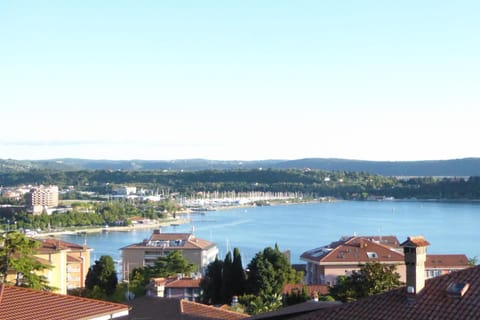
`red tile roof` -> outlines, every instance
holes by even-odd
[[[243,319],[249,317],[248,315],[222,309],[215,307],[202,304],[174,298],[161,298],[144,296],[140,298],[132,300],[130,303],[132,308],[129,317],[133,319],[153,319],[160,320],[164,319],[168,320],[185,319],[200,319],[204,320],[209,319],[217,319],[234,320]]]
[[[191,233],[153,233],[149,239],[137,244],[130,245],[121,249],[142,248],[142,249],[155,247],[186,250],[193,249],[207,249],[215,246],[215,244],[209,241],[197,238]]]
[[[406,246],[415,247],[423,247],[428,246],[431,244],[429,242],[425,240],[423,236],[409,236],[407,240],[401,244],[402,247]]]
[[[54,252],[60,250],[84,250],[84,246],[64,241],[59,239],[53,238],[46,238],[48,239],[36,240],[41,243],[41,247],[38,250],[39,253],[45,253]],[[87,250],[91,250],[90,248],[86,248]]]
[[[480,265],[426,280],[424,289],[409,300],[405,288],[396,289],[386,293],[373,296],[336,307],[317,311],[293,318],[293,319],[326,320],[332,319],[337,320],[348,319],[367,320],[414,320],[431,319],[440,320],[463,319],[480,319]],[[469,283],[469,288],[462,297],[452,297],[447,290],[452,288],[452,284],[464,284]]]
[[[201,279],[197,278],[198,279],[188,278],[183,278],[181,279],[174,279],[166,284],[165,287],[168,288],[199,288],[200,286]]]
[[[335,242],[327,246],[310,250],[302,254],[301,257],[304,260],[316,262],[320,264],[347,263],[364,263],[372,261],[389,262],[393,262],[403,263],[404,259],[403,253],[398,251],[398,240],[392,240],[391,237],[396,238],[392,236],[386,237],[361,237],[352,237]],[[380,240],[384,238],[388,238],[388,240]]]
[[[463,254],[427,254],[426,257],[425,268],[428,269],[438,268],[441,269],[449,269],[447,268],[455,269],[459,269],[468,268],[469,266],[468,258]]]
[[[194,318],[216,319],[233,320],[244,319],[250,316],[249,315],[231,311],[219,308],[198,303],[185,300],[182,300],[181,303],[182,309],[182,313]]]
[[[114,314],[128,314],[128,306],[126,305],[79,297],[62,295],[53,293],[12,286],[0,286],[0,319],[4,319],[29,320],[33,319],[40,320],[54,320],[61,319],[65,320],[76,319],[91,319]]]
[[[159,286],[163,285],[168,288],[199,288],[200,286],[201,279],[200,278],[194,279],[196,278],[181,278],[179,279],[175,277],[163,278],[165,277],[161,277],[157,278],[151,278],[150,283],[154,282],[155,286]]]

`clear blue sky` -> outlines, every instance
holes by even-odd
[[[329,157],[370,160],[420,160],[480,157],[480,1],[320,1],[316,0],[168,1],[105,1],[2,0],[0,4],[0,158],[37,159],[68,157],[99,159],[170,159],[191,158],[251,160],[256,159],[292,159],[310,157]]]

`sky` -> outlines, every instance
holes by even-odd
[[[50,159],[57,158],[165,160],[199,158],[217,160],[246,160],[324,158],[394,161],[431,160],[479,157],[480,117],[480,1],[433,1],[243,0],[239,1],[181,0],[84,0],[80,1],[2,0],[0,6],[0,159]]]

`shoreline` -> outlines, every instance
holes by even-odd
[[[169,226],[173,224],[186,224],[190,223],[191,219],[181,218],[176,219],[170,219],[166,221],[162,221],[154,223],[148,224],[137,224],[129,226],[119,226],[97,227],[99,226],[91,227],[79,227],[78,229],[70,230],[54,231],[38,233],[34,237],[38,238],[47,237],[52,237],[65,235],[78,234],[96,233],[107,232],[129,232],[134,230],[138,230],[153,229],[161,227]]]

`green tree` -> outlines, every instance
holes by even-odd
[[[179,274],[185,275],[195,271],[195,265],[188,262],[183,256],[181,251],[175,250],[169,253],[168,255],[157,258],[154,264],[150,269],[150,274],[154,277],[167,277]]]
[[[245,291],[245,287],[246,277],[242,262],[240,251],[238,248],[234,248],[233,255],[233,259],[231,271],[232,284],[232,291],[233,295],[238,295],[236,296],[242,295]]]
[[[281,306],[278,302],[278,297],[281,297],[281,291],[284,285],[288,283],[300,283],[303,277],[303,273],[299,272],[292,268],[288,260],[285,255],[281,252],[276,244],[275,248],[267,247],[261,252],[257,253],[248,266],[246,285],[246,294],[239,299],[246,304],[246,310],[251,314],[275,310]]]
[[[303,277],[303,273],[299,272],[292,268],[287,258],[279,249],[275,244],[275,248],[267,247],[261,252],[257,253],[248,265],[247,282],[246,280],[247,293],[258,295],[261,294],[269,295],[274,294],[279,294],[286,283],[300,283]]]
[[[203,292],[202,295],[202,302],[209,304],[224,304],[225,300],[222,294],[223,282],[222,276],[224,263],[221,259],[220,261],[217,256],[214,261],[207,266],[205,275],[202,279],[200,285]]]
[[[114,293],[118,283],[117,275],[115,269],[113,260],[111,256],[106,255],[102,255],[99,260],[95,261],[94,265],[90,267],[86,277],[85,284],[86,289],[95,292],[99,290],[107,296],[109,296]]]
[[[359,271],[355,271],[349,276],[341,276],[337,278],[337,284],[330,289],[330,294],[336,299],[346,302],[388,291],[397,288],[403,284],[400,281],[400,276],[396,271],[396,265],[387,265],[376,262],[364,264]]]
[[[476,266],[478,263],[478,257],[476,256],[473,257],[468,259],[468,265],[471,266]]]
[[[34,256],[41,244],[19,232],[13,231],[2,234],[0,241],[0,267],[2,279],[2,283],[11,284],[18,286],[44,290],[50,290],[54,288],[48,286],[48,282],[45,276],[38,274],[42,271],[51,267],[40,262]],[[15,280],[13,283],[9,283],[8,276],[10,273],[16,273]]]
[[[232,270],[233,264],[231,252],[228,252],[225,257],[224,264],[223,262],[222,283],[222,295],[224,299],[224,301],[228,303],[231,299],[233,295],[233,290],[232,286],[234,281],[233,276]]]

